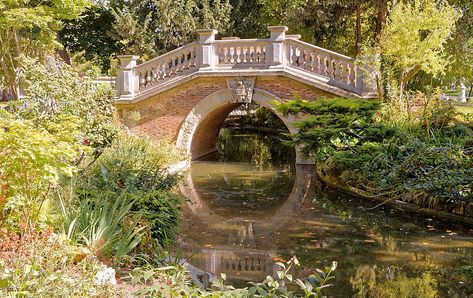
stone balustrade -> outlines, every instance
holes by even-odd
[[[269,26],[270,38],[266,39],[242,39],[231,37],[215,40],[217,30],[197,30],[199,37],[198,41],[186,45],[138,65],[139,57],[134,55],[119,56],[121,65],[116,82],[118,101],[127,102],[148,96],[153,92],[175,85],[199,75],[205,76],[270,75],[286,74],[335,93],[340,89],[340,95],[356,97],[373,97],[374,89],[366,79],[366,75],[352,58],[300,41],[298,35],[286,35],[287,27],[283,26]]]
[[[139,65],[134,69],[135,75],[139,81],[139,87],[138,89],[140,92],[150,88],[169,78],[186,74],[197,70],[197,43],[192,43],[176,49]]]
[[[267,53],[269,50],[270,42],[266,40],[259,40],[255,39],[241,40],[225,40],[215,41],[215,46],[218,57],[218,66],[220,67],[240,65],[241,66],[263,66],[267,65]]]

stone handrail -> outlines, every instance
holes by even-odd
[[[249,39],[241,40],[237,39],[231,40],[223,40],[215,41],[215,46],[218,57],[218,66],[239,65],[268,65],[267,54],[270,50],[271,42],[267,39]]]
[[[363,86],[362,74],[354,59],[350,57],[297,40],[286,40],[286,51],[288,64],[293,67],[319,75],[339,84],[340,86],[357,93],[361,93]]]
[[[159,84],[159,82],[176,75],[185,74],[196,70],[197,44],[198,43],[194,42],[193,43],[186,45],[164,54],[137,66],[134,70],[139,79],[139,90],[142,91],[150,88],[155,85]]]
[[[271,34],[270,38],[264,39],[241,39],[234,37],[215,40],[216,30],[198,30],[199,40],[176,49],[137,66],[138,56],[131,55],[119,56],[121,65],[116,82],[117,95],[120,101],[130,102],[149,93],[173,84],[184,78],[188,78],[195,74],[210,75],[242,75],[277,74],[286,73],[311,83],[319,83],[329,91],[340,90],[346,96],[370,97],[373,91],[364,78],[365,74],[352,58],[300,41],[298,35],[286,35],[287,27],[283,26],[270,26],[269,30]]]

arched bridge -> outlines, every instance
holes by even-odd
[[[270,38],[264,39],[242,39],[231,37],[216,40],[217,30],[197,30],[199,40],[137,65],[139,57],[134,55],[119,56],[121,66],[116,81],[117,96],[116,104],[120,119],[135,133],[145,134],[158,139],[166,139],[175,141],[177,146],[184,148],[191,157],[195,159],[215,150],[216,141],[220,127],[230,112],[243,103],[254,102],[271,110],[278,115],[292,133],[296,132],[293,122],[298,119],[291,116],[285,117],[273,109],[273,102],[292,98],[296,95],[307,100],[315,100],[319,97],[336,96],[366,98],[373,97],[374,91],[366,78],[366,74],[354,59],[301,41],[299,35],[286,35],[287,27],[283,26],[269,26]],[[297,163],[307,163],[298,153]]]

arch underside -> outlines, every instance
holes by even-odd
[[[216,150],[216,145],[220,129],[228,115],[236,108],[241,104],[238,103],[228,103],[216,108],[203,118],[197,127],[193,137],[190,154],[192,159],[196,159],[206,155]]]
[[[180,128],[177,140],[177,146],[184,149],[193,160],[203,156],[216,150],[216,144],[220,128],[227,117],[240,103],[231,102],[232,95],[228,89],[223,89],[212,94],[206,97],[196,104],[189,114],[187,115]],[[280,118],[286,126],[291,134],[298,132],[293,123],[299,118],[291,115],[286,116],[278,112],[274,107],[274,101],[283,102],[280,98],[268,92],[254,88],[252,100],[257,104],[270,110]],[[314,160],[304,158],[296,147],[296,163],[301,164],[313,164]]]

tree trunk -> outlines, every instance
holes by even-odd
[[[8,88],[4,88],[2,91],[2,96],[1,101],[7,101],[8,99]]]
[[[355,4],[356,18],[356,42],[355,40],[356,53],[358,56],[361,52],[361,44],[362,40],[361,29],[361,13],[360,0],[356,0]]]
[[[61,58],[66,64],[71,65],[71,59],[69,54],[65,47],[63,46],[64,47],[58,50],[57,51],[57,52]],[[61,39],[59,32],[56,35],[57,41],[61,44],[62,44]]]
[[[380,0],[379,2],[377,16],[376,25],[374,35],[374,40],[376,45],[378,45],[380,41],[381,35],[385,25],[387,17],[387,8],[388,0]]]

